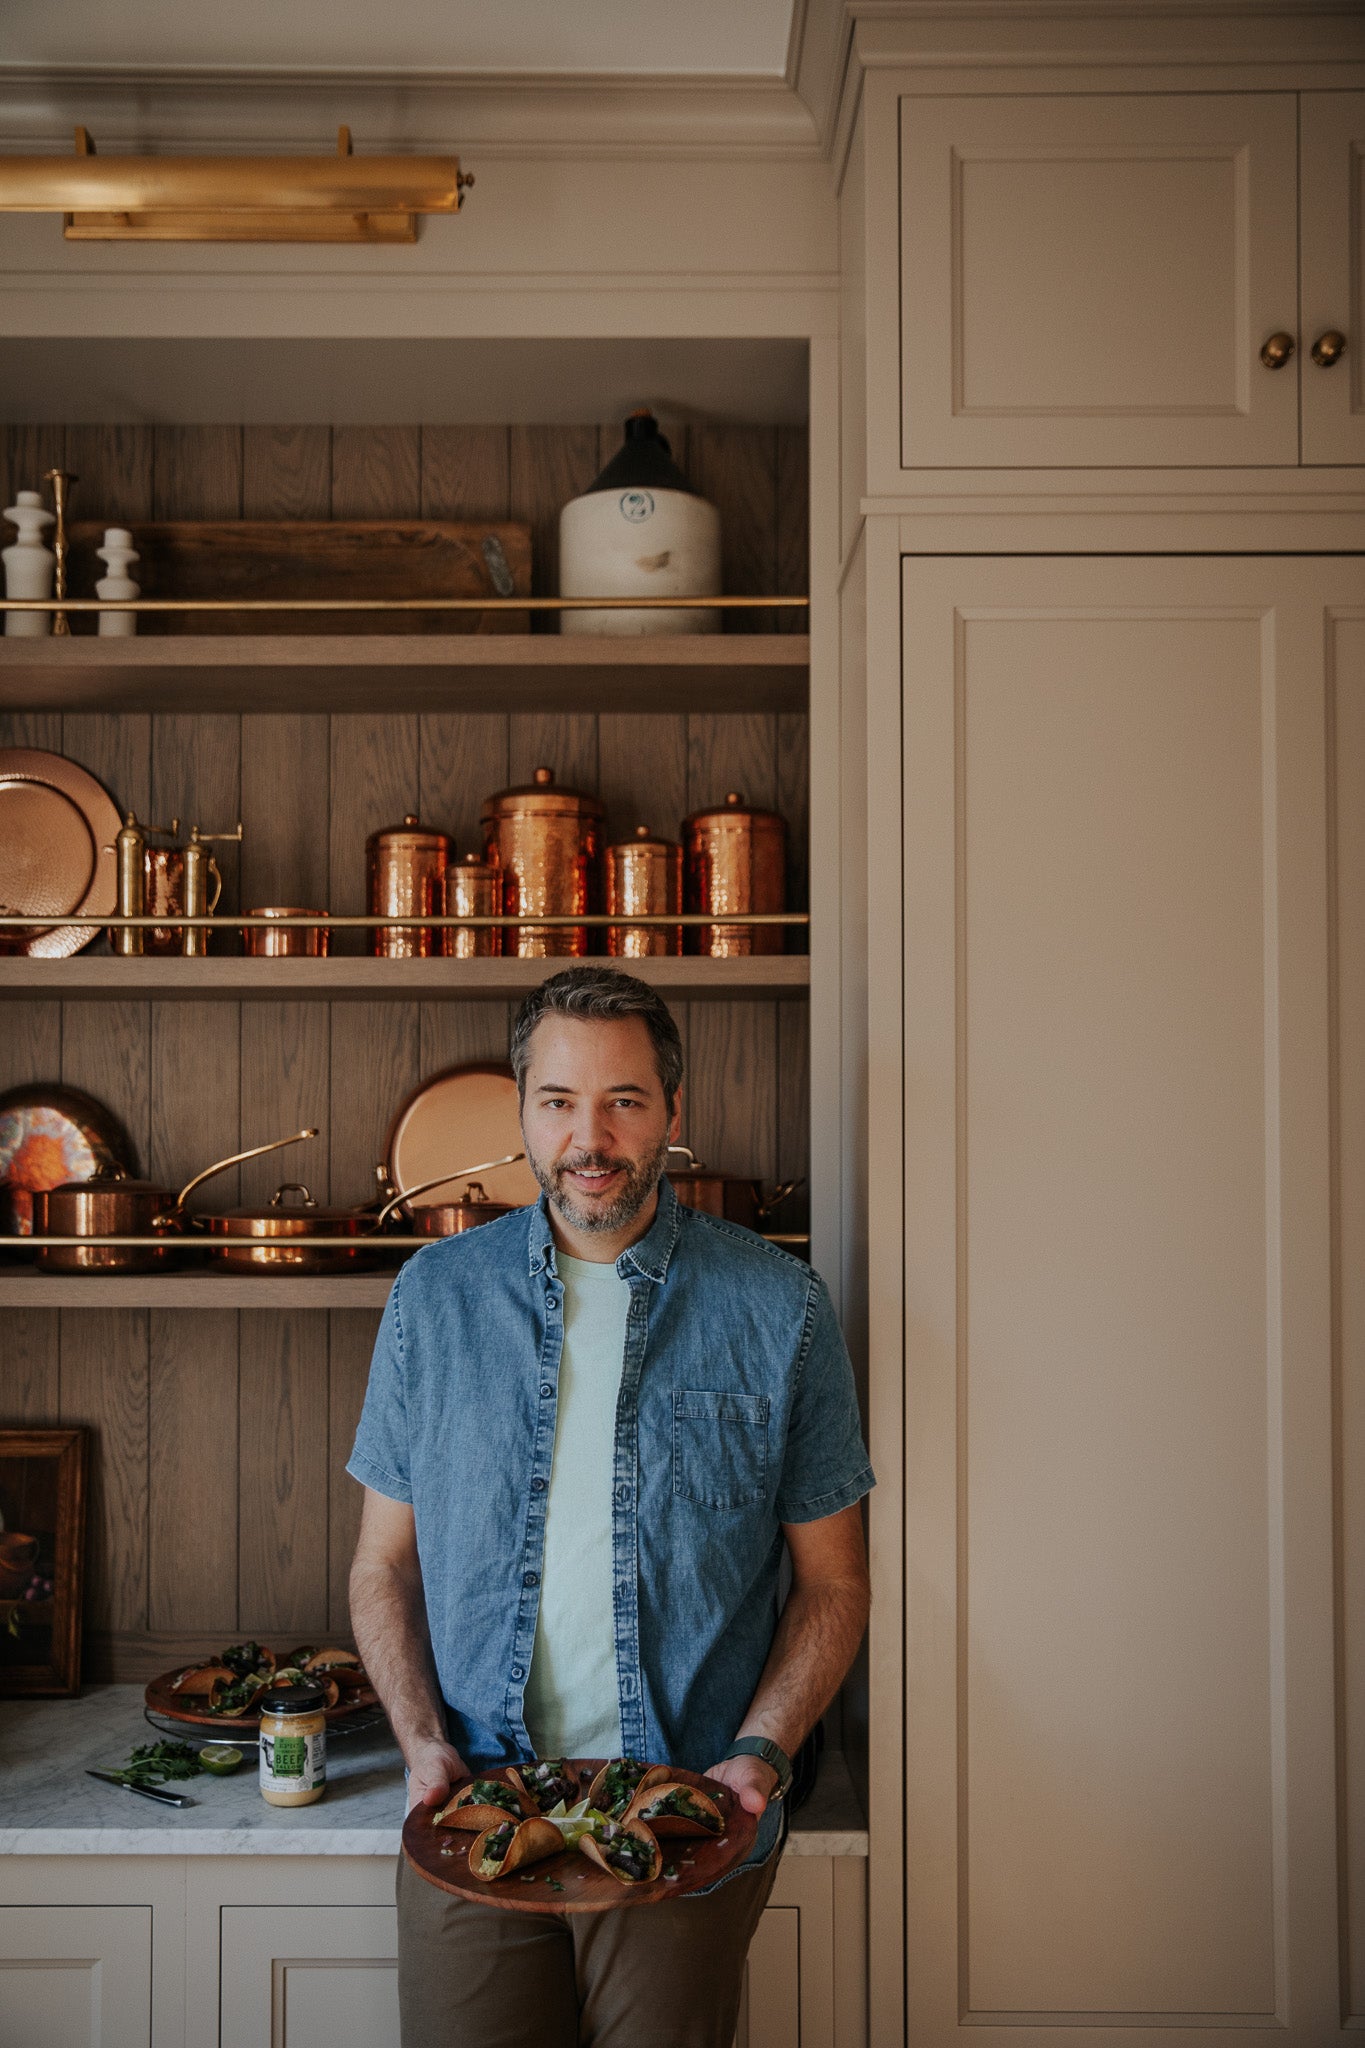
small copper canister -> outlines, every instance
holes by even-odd
[[[401,825],[376,832],[366,840],[369,914],[414,917],[439,913],[444,898],[443,879],[451,854],[451,841],[447,834],[421,826],[416,814],[406,814]],[[376,956],[394,958],[428,957],[436,950],[431,927],[377,927],[370,933],[370,951]]]
[[[655,838],[647,825],[638,825],[634,839],[605,849],[607,915],[660,915],[680,912],[682,899],[682,847],[677,843]],[[630,958],[682,954],[682,926],[607,926],[607,948],[609,955]]]
[[[730,791],[723,806],[694,813],[684,821],[686,908],[695,913],[781,913],[785,907],[786,824],[777,813],[746,807],[741,792]],[[693,927],[690,932],[696,952],[714,957],[741,957],[758,954],[781,954],[785,935],[782,926],[749,926],[736,924]]]
[[[243,952],[250,957],[327,957],[330,949],[330,931],[324,926],[309,927],[280,925],[248,928],[243,933]],[[283,919],[301,916],[320,916],[324,913],[297,906],[259,906],[248,912],[249,916],[273,919]]]
[[[475,851],[446,867],[442,899],[445,914],[451,916],[495,916],[500,914],[498,868],[482,861]],[[500,955],[502,949],[502,930],[498,927],[447,927],[442,928],[440,951],[444,956],[462,959]]]
[[[531,784],[497,793],[485,801],[481,812],[487,861],[501,871],[502,913],[509,916],[578,916],[596,912],[599,897],[602,805],[596,797],[555,784],[551,767],[537,767]],[[503,952],[523,958],[581,956],[589,950],[585,926],[545,927],[533,924],[507,928]]]

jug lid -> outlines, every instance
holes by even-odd
[[[660,430],[652,411],[643,407],[635,410],[624,422],[624,444],[607,463],[583,495],[632,489],[669,490],[700,496],[672,459],[670,443]]]

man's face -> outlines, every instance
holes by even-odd
[[[677,1138],[680,1125],[680,1097],[669,1114],[648,1029],[641,1017],[593,1021],[549,1015],[537,1025],[531,1037],[521,1122],[528,1161],[550,1201],[570,1225],[584,1231],[613,1231],[627,1227],[653,1195],[665,1165],[668,1144]]]

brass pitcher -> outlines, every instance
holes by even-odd
[[[575,916],[597,911],[603,807],[597,797],[555,784],[552,768],[537,767],[530,784],[499,792],[484,801],[481,812],[487,862],[501,872],[501,910],[508,916]],[[508,929],[504,951],[522,958],[581,956],[589,950],[585,926],[545,927],[532,924]]]

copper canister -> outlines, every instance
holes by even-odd
[[[299,927],[282,925],[278,927],[249,927],[243,932],[244,953],[251,957],[325,957],[329,954],[331,933],[326,927]],[[295,906],[260,906],[248,911],[249,916],[277,919],[305,916],[322,916],[322,912]]]
[[[447,916],[495,916],[500,913],[498,868],[481,860],[477,852],[471,852],[447,867],[443,881],[442,902]],[[442,927],[440,951],[444,956],[462,959],[500,955],[502,948],[502,932],[499,927]]]
[[[406,814],[401,825],[376,832],[366,840],[369,914],[408,917],[437,914],[444,899],[443,878],[451,855],[451,842],[447,834],[421,826],[415,814]],[[375,927],[370,936],[370,950],[374,956],[394,958],[428,957],[436,950],[431,927],[394,927]]]
[[[660,915],[680,912],[682,899],[682,847],[677,843],[655,838],[647,825],[639,825],[633,839],[605,849],[606,911],[608,915]],[[607,950],[611,956],[633,958],[682,953],[682,926],[640,926],[612,925],[607,927]]]
[[[485,801],[481,811],[487,861],[501,872],[501,910],[508,916],[576,916],[597,911],[603,807],[596,797],[556,785],[552,768],[537,767],[531,784],[499,792]],[[533,924],[508,928],[503,951],[524,958],[580,956],[589,950],[585,926],[545,927]]]
[[[686,908],[697,913],[780,913],[785,907],[786,824],[777,813],[746,807],[741,792],[727,792],[723,806],[694,813],[684,821]],[[714,957],[742,957],[757,954],[777,954],[783,951],[783,927],[742,925],[694,926],[691,933],[696,952]]]

